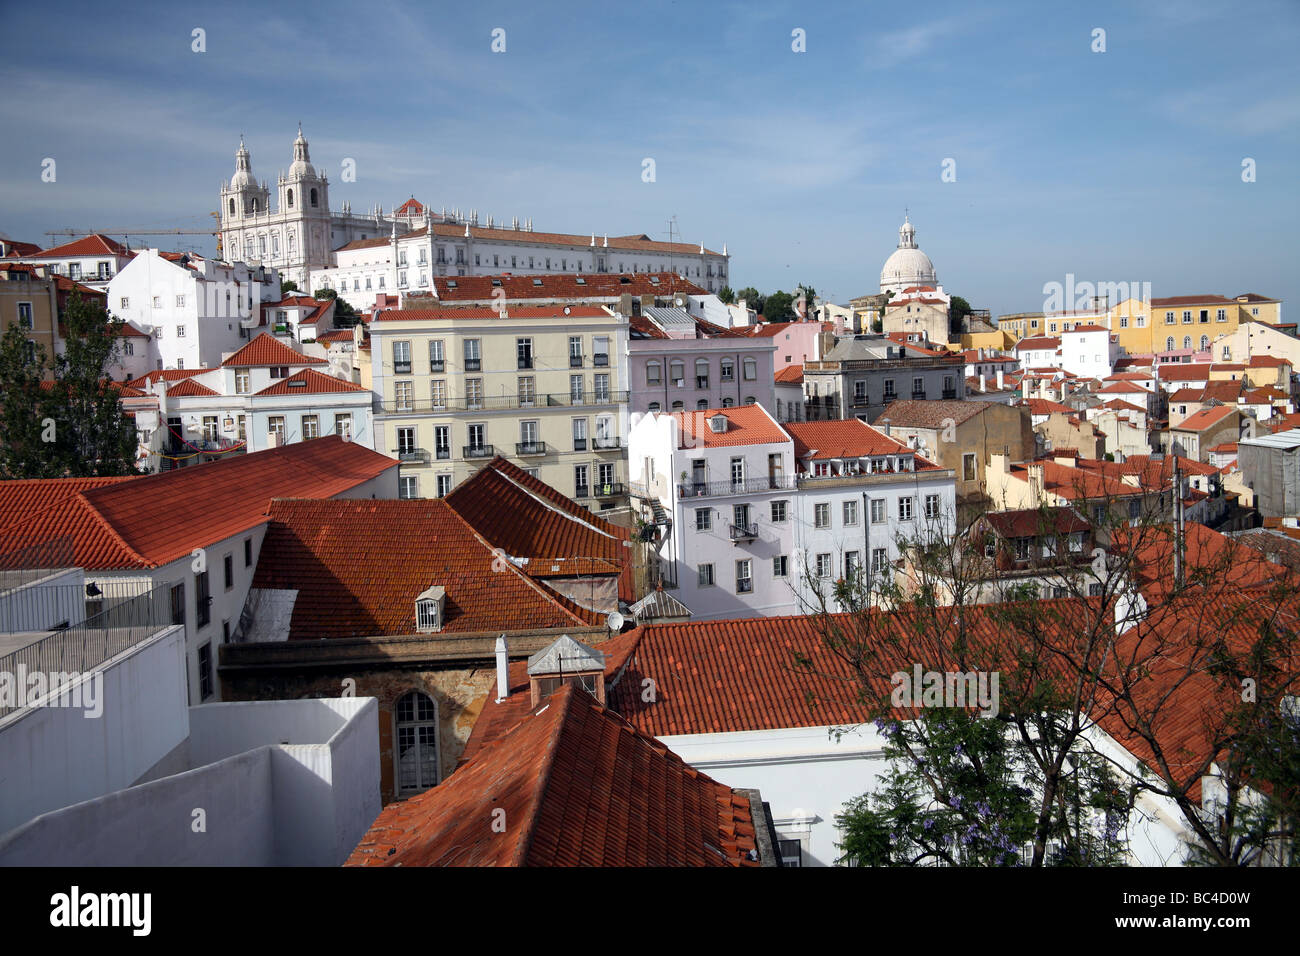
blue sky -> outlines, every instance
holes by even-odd
[[[243,132],[257,177],[271,180],[289,164],[298,121],[331,181],[331,205],[392,207],[412,194],[433,206],[532,220],[539,230],[666,236],[671,215],[685,240],[730,249],[733,285],[788,289],[801,280],[839,301],[877,289],[881,264],[894,247],[905,206],[947,290],[995,313],[1042,309],[1044,282],[1150,281],[1154,295],[1259,292],[1300,304],[1297,256],[1300,204],[1300,3],[1274,2],[812,4],[658,2],[451,5],[355,3],[135,6],[125,12],[102,4],[8,7],[1,42],[0,233],[46,245],[45,230],[97,226],[203,228]],[[191,52],[191,30],[206,29],[206,53]],[[356,160],[357,182],[340,181],[343,158]],[[45,157],[57,161],[57,182],[40,182]],[[491,53],[491,31],[506,30],[506,53]],[[1093,29],[1106,29],[1106,53],[1091,52]],[[641,182],[642,160],[655,159],[656,182]],[[795,28],[806,31],[806,53],[790,49]],[[1256,162],[1256,182],[1241,182],[1245,157]],[[942,163],[955,160],[956,182],[941,182]],[[204,237],[181,237],[203,251],[213,247]],[[155,244],[176,249],[178,237],[156,237]]]

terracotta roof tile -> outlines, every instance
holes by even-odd
[[[254,394],[259,396],[353,392],[364,392],[369,391],[365,387],[313,369],[307,368],[276,382]]]
[[[779,370],[775,374],[774,379],[776,383],[785,384],[803,384],[803,364],[791,364]]]
[[[908,400],[898,400],[888,406],[877,421],[899,427],[942,428],[949,419],[955,424],[960,424],[998,404],[993,402],[944,400],[934,401]]]
[[[812,457],[816,460],[853,458],[871,456],[904,454],[915,457],[915,451],[856,418],[813,422],[787,423],[784,427],[794,440],[794,452],[797,459]]]
[[[299,352],[264,331],[224,361],[221,366],[228,367],[317,365],[327,364],[326,360],[311,357]]]
[[[400,321],[461,320],[494,320],[507,321],[520,318],[550,318],[554,319],[610,317],[611,313],[598,306],[569,306],[550,305],[546,306],[508,306],[504,320],[496,308],[470,306],[387,310],[376,316],[374,322],[381,323]]]
[[[1189,416],[1170,430],[1183,431],[1202,431],[1210,427],[1237,411],[1233,406],[1214,406],[1204,408]]]
[[[536,299],[547,300],[570,300],[612,299],[627,293],[637,297],[649,295],[668,296],[677,293],[693,295],[708,295],[706,290],[672,272],[622,274],[616,273],[581,274],[574,273],[544,274],[513,274],[448,277],[435,277],[433,281],[438,300],[447,304],[462,302],[492,302],[498,289],[503,290],[507,301]]]
[[[787,442],[789,438],[782,429],[760,405],[755,404],[726,408],[692,411],[671,412],[679,427],[679,447],[718,447]],[[726,431],[714,432],[708,420],[719,415],[725,417],[728,423]]]
[[[122,256],[130,255],[126,247],[102,234],[93,234],[28,256],[28,258],[52,259],[61,258],[74,258],[80,256],[111,255]]]

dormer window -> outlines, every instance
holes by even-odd
[[[416,602],[416,630],[420,632],[437,632],[442,631],[445,599],[445,589],[440,586],[432,586],[417,597]]]
[[[604,679],[605,661],[603,653],[579,642],[568,635],[564,635],[547,648],[531,656],[527,665],[531,695],[531,706],[535,708],[544,700],[567,683],[573,684],[594,696],[600,705],[605,705],[605,688]]]

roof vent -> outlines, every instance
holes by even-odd
[[[429,588],[418,596],[415,603],[416,613],[416,630],[420,632],[437,632],[442,630],[445,604],[445,588],[436,585]]]
[[[711,431],[715,433],[723,433],[728,430],[729,422],[728,417],[721,413],[711,416],[708,420]]]
[[[585,277],[581,276],[576,276],[576,284],[581,285],[585,285],[586,283]]]
[[[501,287],[502,283],[500,279],[494,277],[491,281],[492,287]]]
[[[537,287],[540,287],[542,284],[542,278],[535,278],[532,280],[532,284]]]

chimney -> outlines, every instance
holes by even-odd
[[[996,372],[996,386],[998,391],[1002,391],[1004,388],[1004,372],[1003,368],[1000,364]]]
[[[986,376],[984,373],[980,373],[979,378],[979,392],[984,394],[987,390],[986,385]]]
[[[496,700],[498,703],[506,699],[509,695],[508,666],[508,655],[506,639],[504,633],[497,638],[495,645],[496,672],[497,678],[497,696]]]
[[[1034,463],[1027,466],[1027,475],[1031,491],[1033,506],[1037,507],[1043,504],[1043,489],[1044,485],[1043,472],[1043,465]]]

